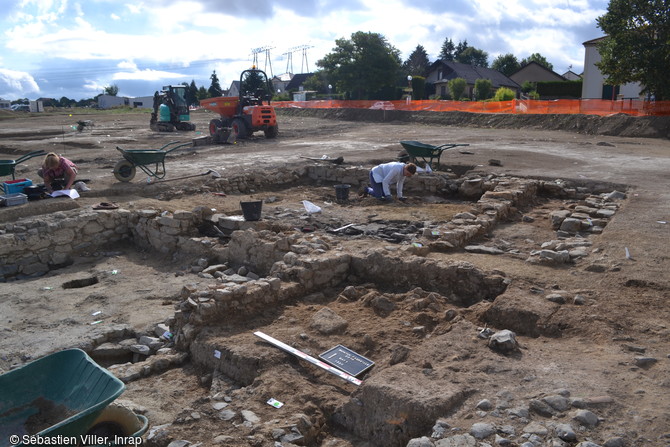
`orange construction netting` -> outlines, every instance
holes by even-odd
[[[628,115],[635,116],[670,115],[670,101],[656,101],[652,102],[635,99],[609,100],[588,99],[582,100],[517,100],[497,102],[465,101],[423,100],[376,101],[372,100],[324,100],[302,101],[283,101],[273,102],[274,107],[287,108],[319,108],[323,109],[356,108],[387,110],[447,112],[456,111],[478,113],[544,114],[584,114],[604,116],[623,113]]]

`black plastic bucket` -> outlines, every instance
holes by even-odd
[[[263,201],[254,201],[252,202],[240,202],[240,204],[243,214],[245,221],[255,221],[260,220],[261,216],[262,206]]]
[[[336,199],[339,203],[339,201],[344,201],[348,200],[349,196],[350,185],[348,184],[339,184],[341,185],[336,185],[334,186],[336,194]]]

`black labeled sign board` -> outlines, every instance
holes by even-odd
[[[355,377],[360,375],[369,369],[374,365],[374,362],[341,345],[338,345],[319,355],[320,358],[331,365],[342,370]]]

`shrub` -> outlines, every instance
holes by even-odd
[[[478,79],[475,81],[476,99],[481,101],[488,99],[491,95],[492,86],[492,82],[488,79]]]
[[[514,91],[508,88],[504,87],[499,87],[501,88],[498,88],[494,96],[494,101],[510,101],[514,99],[515,99],[516,95]]]
[[[462,78],[455,78],[448,81],[448,87],[451,94],[452,99],[456,101],[460,100],[460,99],[464,92],[467,85],[466,80]]]

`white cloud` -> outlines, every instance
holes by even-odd
[[[146,69],[148,70],[126,71],[114,73],[112,77],[114,81],[121,80],[133,80],[156,81],[167,79],[174,80],[181,80],[189,78],[190,80],[190,76],[172,72]]]
[[[28,73],[0,68],[0,96],[6,99],[15,99],[26,96],[28,94],[40,92],[40,88],[32,76]]]

